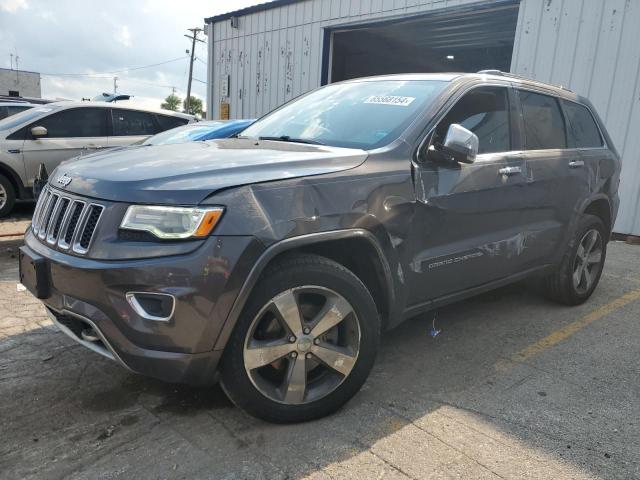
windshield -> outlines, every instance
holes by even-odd
[[[142,145],[160,145],[182,143],[197,141],[201,139],[220,127],[224,125],[224,122],[214,122],[216,123],[198,124],[192,124],[179,127],[157,134],[141,142]]]
[[[32,108],[23,112],[14,115],[0,121],[0,131],[6,131],[22,125],[22,124],[27,123],[43,115],[57,110],[61,108],[60,106],[41,106],[43,107]]]
[[[436,80],[383,80],[352,82],[327,86],[290,102],[279,109],[259,120],[242,132],[241,137],[280,139],[287,141],[301,141],[343,147],[370,149],[381,147],[395,140],[409,125],[419,112],[425,109],[445,87],[448,82]]]

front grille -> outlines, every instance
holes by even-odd
[[[65,250],[71,249],[75,254],[86,254],[91,244],[92,239],[105,206],[69,197],[55,191],[46,186],[40,197],[33,216],[32,225],[33,232],[41,240]]]

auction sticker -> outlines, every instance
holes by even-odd
[[[396,105],[405,107],[411,104],[415,99],[415,97],[398,96],[382,95],[373,95],[366,99],[364,103],[371,104]]]

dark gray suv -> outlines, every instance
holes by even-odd
[[[70,337],[133,371],[172,382],[204,384],[219,380],[232,401],[252,414],[276,422],[309,420],[335,411],[359,390],[373,365],[381,333],[411,316],[531,276],[542,278],[548,295],[564,304],[575,305],[587,300],[598,283],[618,205],[620,158],[589,101],[569,91],[505,74],[411,74],[358,79],[319,88],[268,114],[233,139],[149,147],[105,154],[63,164],[53,173],[39,201],[20,254],[20,281],[44,303],[53,321]]]

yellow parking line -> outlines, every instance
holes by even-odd
[[[590,324],[604,317],[614,311],[636,300],[640,299],[640,288],[627,293],[616,299],[602,306],[581,318],[552,333],[546,337],[534,343],[523,349],[511,357],[511,361],[518,362],[525,361],[534,356],[566,339],[578,331],[584,328]]]

